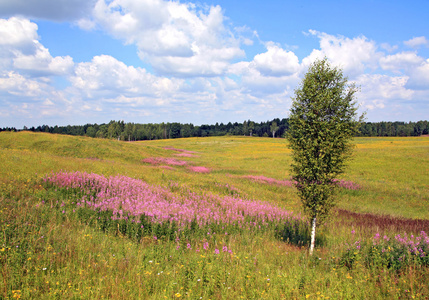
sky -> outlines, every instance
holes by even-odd
[[[340,68],[351,83],[355,83],[360,89],[356,95],[360,113],[365,112],[367,122],[429,120],[429,1],[367,0],[334,1],[306,0],[297,1],[275,0],[211,0],[195,2],[152,0],[0,0],[0,127],[14,127],[82,125],[89,123],[107,123],[111,120],[139,123],[181,122],[196,125],[235,122],[250,120],[258,122],[288,117],[293,97],[311,63],[318,59],[327,58],[332,66]]]

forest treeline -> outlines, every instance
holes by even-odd
[[[171,123],[144,124],[134,123],[127,123],[113,120],[106,124],[91,124],[81,125],[53,126],[44,125],[30,128],[24,127],[23,131],[44,132],[71,135],[113,139],[128,141],[198,137],[231,135],[240,136],[277,137],[284,137],[289,127],[288,118],[278,119],[259,123],[248,120],[241,123],[236,122],[224,124],[206,125],[195,126],[189,123],[183,124],[175,122]],[[417,122],[366,122],[361,125],[358,136],[365,136],[369,137],[382,136],[419,136],[429,134],[429,121],[419,121]],[[22,131],[15,128],[0,128],[0,131]]]

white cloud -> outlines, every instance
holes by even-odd
[[[286,51],[273,43],[267,43],[267,52],[255,55],[253,62],[255,67],[261,74],[269,76],[285,76],[293,74],[299,71],[300,67],[298,57],[294,53],[290,51]]]
[[[0,77],[0,92],[2,91],[15,96],[38,97],[46,87],[46,84],[40,82],[35,80],[28,79],[21,75],[13,71],[9,71],[9,72]]]
[[[288,76],[276,77],[265,76],[255,69],[251,67],[247,72],[243,74],[241,82],[242,87],[245,92],[257,97],[264,98],[265,96],[282,94],[288,91],[290,92],[299,79],[297,75]]]
[[[409,77],[407,84],[407,88],[418,89],[424,89],[429,90],[429,59],[425,60],[423,57],[418,56],[416,52],[402,52],[396,54],[387,56],[380,59],[380,65],[382,69],[391,71],[398,74],[403,74]]]
[[[94,9],[94,20],[105,30],[113,36],[124,41],[128,44],[134,44],[138,47],[139,55],[143,60],[148,61],[159,74],[190,77],[191,76],[215,76],[222,75],[226,70],[231,60],[244,56],[244,51],[240,49],[240,38],[235,38],[229,29],[224,26],[224,17],[220,6],[213,6],[206,10],[201,8],[197,9],[195,5],[176,2],[157,0],[115,0],[111,1],[99,0]]]
[[[355,81],[357,85],[361,86],[361,91],[358,96],[358,101],[362,103],[364,107],[371,110],[377,108],[385,108],[400,100],[411,100],[415,92],[413,90],[407,89],[406,85],[409,78],[405,76],[391,77],[391,76],[376,74],[373,75],[369,74],[361,74]]]
[[[96,23],[96,22],[90,19],[84,18],[82,18],[74,22],[78,27],[84,30],[89,31],[95,29],[97,24]]]
[[[363,73],[368,69],[376,69],[378,65],[378,61],[383,54],[377,51],[377,47],[374,41],[368,41],[366,37],[362,36],[351,39],[343,36],[335,36],[313,30],[310,30],[309,33],[317,36],[320,40],[320,49],[315,49],[307,58],[303,59],[303,65],[307,66],[313,62],[317,58],[319,59],[325,56],[336,66],[342,68],[345,74],[353,77]]]
[[[402,69],[403,70],[409,69],[415,67],[423,62],[423,58],[419,57],[416,52],[403,52],[392,55],[390,55],[380,58],[380,65],[382,69],[396,72],[400,73]]]
[[[424,61],[418,66],[414,69],[410,71],[411,76],[410,81],[408,85],[408,87],[413,88],[419,90],[429,90],[429,59],[427,59]]]
[[[38,28],[37,24],[33,23],[26,19],[18,17],[12,17],[8,19],[0,19],[0,47],[10,46],[17,47],[24,49],[27,47],[31,47],[34,40],[37,40],[38,38],[37,32]]]
[[[0,17],[8,17],[18,15],[34,19],[44,19],[58,21],[71,21],[88,16],[96,0],[39,0],[35,1],[21,0],[6,1],[0,1]]]
[[[13,17],[7,20],[0,18],[0,47],[1,51],[0,58],[0,65],[4,71],[8,70],[13,71],[18,71],[21,73],[36,77],[41,76],[64,75],[70,73],[74,64],[71,56],[59,57],[52,57],[48,49],[38,42],[37,25],[24,18]]]
[[[418,48],[418,47],[426,45],[427,46],[429,45],[429,41],[423,36],[419,37],[415,37],[403,43],[409,47],[414,48]]]
[[[228,74],[232,76],[238,76],[239,80],[239,87],[242,94],[242,99],[247,99],[251,102],[256,103],[264,101],[269,98],[276,101],[281,98],[283,98],[282,102],[287,102],[292,94],[294,88],[300,80],[299,75],[301,68],[298,58],[292,51],[287,51],[272,42],[265,43],[267,51],[256,55],[252,61],[248,62],[243,61],[230,65],[228,69]]]
[[[153,94],[155,89],[154,87],[157,83],[157,79],[154,75],[147,73],[145,69],[128,66],[121,62],[111,56],[105,55],[93,57],[92,62],[79,63],[76,67],[74,76],[70,79],[74,87],[85,92],[89,95],[94,92],[99,93],[131,94],[135,95],[139,93],[142,94]],[[168,83],[161,86],[168,88]]]
[[[397,45],[393,45],[393,46],[388,43],[382,43],[381,42],[380,47],[383,49],[389,52],[392,52],[398,49],[398,46]]]
[[[31,119],[44,115],[48,112],[57,117],[68,110],[63,107],[68,101],[63,94],[52,85],[52,78],[70,74],[74,66],[73,60],[70,56],[60,57],[62,56],[52,57],[48,49],[43,46],[39,41],[39,37],[37,33],[38,28],[36,24],[22,17],[12,17],[8,19],[0,19],[0,103],[1,110],[0,114],[5,114],[10,121],[19,118]]]
[[[86,30],[101,29],[117,39],[136,46],[140,57],[151,66],[147,69],[128,65],[114,57],[107,55],[96,55],[89,61],[75,64],[70,56],[53,57],[38,35],[36,24],[22,17],[13,17],[7,20],[0,19],[0,114],[11,119],[20,114],[26,117],[42,115],[58,124],[64,124],[66,117],[74,123],[105,122],[111,119],[122,119],[141,122],[168,122],[172,121],[191,122],[195,124],[221,122],[225,120],[250,119],[263,120],[279,116],[279,110],[286,116],[294,90],[302,79],[304,71],[315,58],[327,57],[334,66],[338,66],[360,86],[362,91],[358,96],[358,100],[375,115],[379,114],[385,116],[394,108],[399,112],[413,101],[428,99],[429,75],[429,60],[411,51],[397,53],[397,46],[381,45],[379,50],[377,44],[363,36],[355,37],[335,36],[312,30],[308,32],[319,39],[321,45],[300,62],[293,48],[283,48],[275,42],[260,42],[267,48],[246,61],[240,61],[245,55],[240,45],[251,45],[258,34],[247,27],[228,28],[222,9],[218,6],[202,7],[181,2],[156,0],[98,0],[90,19],[82,13],[71,22]],[[418,47],[428,42],[424,39],[419,38],[404,42],[411,47]],[[60,81],[61,88],[55,86]],[[100,116],[95,121],[94,115]],[[63,87],[64,82],[70,86]]]
[[[72,58],[70,56],[62,57],[52,57],[49,52],[49,50],[44,47],[36,41],[34,41],[35,53],[31,55],[24,55],[23,53],[17,52],[15,58],[13,58],[13,65],[16,69],[28,72],[33,75],[43,76],[44,75],[65,75],[70,73],[74,65]]]

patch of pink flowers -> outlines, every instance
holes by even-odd
[[[150,157],[152,158],[147,158],[143,159],[143,162],[156,165],[159,164],[165,164],[169,165],[180,166],[187,165],[187,162],[182,160],[178,160],[173,158],[155,157]]]
[[[209,173],[210,171],[210,169],[202,166],[189,166],[187,167],[190,171],[194,172],[199,173]]]
[[[406,249],[410,253],[421,257],[425,257],[428,253],[429,247],[429,236],[424,232],[426,231],[421,231],[419,236],[412,235],[412,233],[409,237],[406,233],[401,236],[400,234],[396,235],[393,240],[384,235],[382,239],[378,232],[373,238],[373,244],[374,246],[386,244],[385,248],[383,248],[382,252],[386,252],[386,249],[389,245],[389,241],[391,246],[397,248],[398,246]]]
[[[290,219],[301,219],[290,212],[263,201],[248,200],[233,196],[227,196],[223,197],[211,194],[199,194],[189,191],[178,195],[165,188],[149,185],[141,180],[119,175],[110,177],[106,177],[97,174],[80,172],[69,173],[65,172],[60,172],[44,178],[46,182],[61,188],[71,188],[80,190],[81,199],[77,199],[77,206],[85,206],[92,209],[104,211],[109,210],[113,212],[113,219],[123,219],[138,220],[140,215],[144,214],[153,222],[161,223],[166,222],[175,222],[182,228],[189,226],[194,220],[200,228],[210,224],[228,224],[251,228],[258,226],[267,226],[271,222],[283,222]]]

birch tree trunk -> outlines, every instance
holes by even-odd
[[[316,226],[316,217],[313,217],[312,222],[311,238],[310,251],[309,250],[310,255],[313,255],[313,252],[315,244],[315,240]]]

